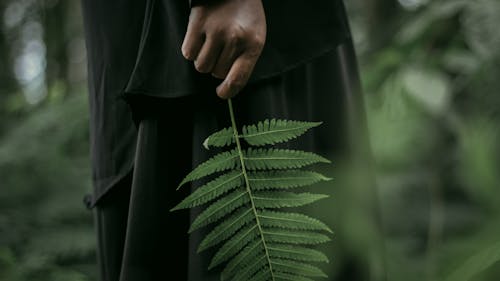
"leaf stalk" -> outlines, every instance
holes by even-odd
[[[243,153],[241,148],[240,139],[238,131],[236,124],[231,98],[228,99],[228,104],[231,122],[239,156],[241,165],[242,172],[245,180],[246,190],[250,199],[251,206],[254,214],[256,222],[264,249],[272,279],[274,281],[275,281],[275,278],[270,257],[268,248],[264,237],[264,233],[261,225],[252,193],[249,182],[249,179],[246,170],[244,158]]]

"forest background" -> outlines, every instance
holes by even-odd
[[[368,274],[384,275],[391,281],[461,281],[500,281],[500,31],[500,0],[349,0],[347,4],[359,59],[372,146],[376,167],[378,205],[381,211],[382,236],[383,256],[385,268],[372,268]],[[10,281],[97,280],[94,231],[92,227],[92,213],[84,208],[82,197],[91,191],[89,160],[88,109],[86,90],[86,60],[79,1],[45,0],[0,0],[0,280]],[[342,209],[347,218],[335,221],[333,227],[350,238],[350,244],[371,239],[365,220],[356,217],[360,210],[344,203]],[[332,261],[326,268],[334,279],[346,268],[340,268],[343,251],[369,261],[368,251],[352,246],[335,248]]]

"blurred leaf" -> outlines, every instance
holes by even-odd
[[[500,47],[500,32],[498,32],[498,28],[500,25],[500,1],[496,0],[477,0],[473,1],[469,1],[463,17],[464,25],[464,33],[468,43],[476,53],[486,59],[491,58],[493,54],[498,54]]]
[[[473,277],[489,268],[491,266],[500,261],[500,242],[482,250],[468,259],[455,271],[446,278],[446,281],[467,281],[472,280]]]
[[[400,169],[409,165],[413,166],[421,161],[425,157],[432,147],[433,140],[434,135],[433,130],[434,127],[430,120],[415,107],[414,103],[409,102],[408,97],[405,92],[402,76],[398,73],[387,78],[380,90],[381,101],[373,98],[368,100],[369,117],[369,126],[372,128],[371,133],[371,138],[375,156],[381,167],[388,168]]]
[[[456,48],[448,50],[443,57],[443,63],[448,70],[459,73],[467,74],[471,74],[478,69],[480,63],[480,59],[473,53],[469,51],[461,49],[454,49]]]
[[[447,78],[439,72],[429,69],[425,69],[413,67],[407,67],[403,73],[402,79],[407,93],[417,101],[427,110],[431,113],[439,115],[444,113],[448,108],[450,103],[451,93],[449,83]]]
[[[455,15],[464,8],[468,1],[466,0],[443,0],[439,1],[434,1],[425,9],[416,16],[408,21],[405,25],[404,24],[396,36],[398,44],[406,44],[426,36],[426,33],[434,27],[437,23],[437,21],[449,18]]]
[[[457,176],[465,186],[467,192],[476,200],[490,207],[499,208],[500,197],[491,195],[498,191],[498,187],[500,180],[500,175],[498,172],[500,169],[500,160],[498,156],[500,152],[498,146],[500,138],[499,139],[500,126],[492,121],[485,118],[472,119],[472,117],[461,126],[460,135],[460,145],[458,150],[459,162]]]

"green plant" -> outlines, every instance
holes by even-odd
[[[300,136],[309,129],[318,126],[322,122],[305,122],[273,119],[260,122],[256,125],[243,126],[241,136],[237,129],[231,99],[228,103],[232,127],[221,130],[209,136],[204,143],[206,149],[212,146],[221,147],[236,144],[236,148],[218,154],[198,166],[184,178],[179,187],[188,182],[200,179],[217,172],[229,171],[200,187],[171,210],[191,208],[213,201],[193,222],[189,232],[223,219],[201,242],[198,250],[202,251],[218,244],[223,243],[212,259],[209,269],[227,261],[227,263],[221,274],[221,280],[239,280],[266,281],[288,280],[307,281],[311,277],[326,277],[325,273],[310,262],[329,262],[323,253],[305,246],[326,242],[331,239],[323,233],[332,233],[328,226],[318,220],[302,214],[275,210],[282,208],[303,206],[328,196],[320,194],[288,192],[289,189],[300,187],[331,179],[319,173],[298,169],[316,163],[329,163],[330,161],[314,153],[295,150],[256,147],[284,142]],[[241,138],[250,146],[247,150],[242,149]]]

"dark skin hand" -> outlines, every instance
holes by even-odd
[[[209,3],[192,7],[187,30],[182,47],[182,52],[185,58],[194,62],[195,69],[202,73],[210,73],[215,77],[224,80],[216,89],[218,96],[225,99],[235,96],[246,84],[262,51],[266,36],[266,22],[265,15],[261,0],[221,0],[217,1],[209,1]]]

